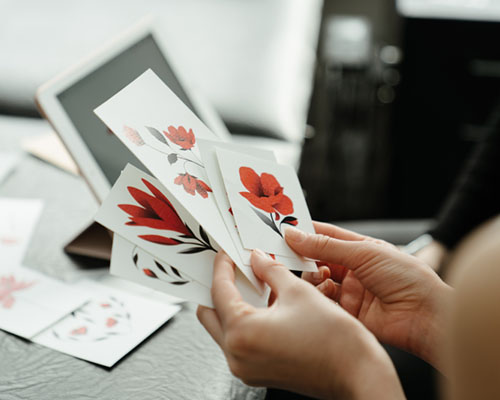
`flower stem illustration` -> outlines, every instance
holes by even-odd
[[[135,246],[132,251],[132,259],[134,264],[137,269],[150,278],[159,279],[170,284],[175,285],[184,285],[189,283],[192,281],[188,278],[187,278],[180,273],[178,269],[169,264],[165,265],[161,263],[154,259],[153,260],[154,265],[149,265],[145,266],[140,264],[139,255],[137,246]]]
[[[194,159],[195,157],[192,151],[196,141],[194,133],[192,129],[187,130],[182,126],[175,127],[170,125],[166,131],[161,132],[155,128],[147,126],[145,127],[147,131],[165,150],[149,145],[141,136],[138,131],[125,125],[124,130],[124,135],[128,140],[137,146],[146,146],[156,151],[166,155],[170,165],[176,164],[179,160],[184,161],[183,166],[184,172],[179,173],[175,179],[174,183],[182,186],[187,193],[194,196],[198,194],[203,198],[207,198],[212,189],[203,181],[193,174],[188,172],[187,165],[192,165],[204,170],[204,165]],[[182,152],[191,154],[191,157],[186,157]],[[174,144],[177,148],[173,147]]]

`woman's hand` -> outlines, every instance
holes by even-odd
[[[234,283],[234,264],[226,254],[220,252],[215,260],[212,293],[215,310],[200,306],[197,313],[199,319],[224,352],[232,373],[249,385],[274,387],[290,390],[317,397],[329,398],[335,395],[339,398],[395,399],[404,398],[396,373],[390,359],[371,333],[366,330],[358,321],[328,299],[306,282],[296,277],[284,267],[260,251],[253,251],[252,264],[255,274],[270,286],[275,296],[275,302],[268,308],[256,308],[244,302]]]
[[[304,274],[304,278],[314,284],[326,295],[338,303],[347,311],[358,319],[381,341],[411,352],[424,359],[438,368],[442,367],[438,349],[443,335],[443,317],[446,311],[447,300],[450,296],[451,290],[425,263],[415,257],[405,254],[389,243],[364,236],[328,224],[315,222],[316,234],[306,234],[294,228],[288,228],[285,235],[287,242],[293,250],[302,255],[320,261],[320,272],[313,274]]]

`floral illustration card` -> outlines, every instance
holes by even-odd
[[[285,226],[293,226],[306,232],[314,233],[312,222],[297,175],[292,167],[287,166],[249,156],[223,149],[217,147],[216,152],[227,194],[244,248],[249,249],[258,248],[268,253],[296,259],[300,264],[300,269],[296,262],[294,268],[305,271],[313,271],[317,270],[316,264],[299,256],[289,248],[284,239]]]
[[[132,280],[138,283],[144,283],[144,275],[148,277],[149,286],[169,293],[170,286],[186,281],[173,295],[205,305],[212,304],[206,290],[211,287],[214,259],[219,247],[200,225],[184,208],[159,181],[147,175],[131,165],[127,165],[94,219],[98,222],[133,244],[132,248],[124,245],[113,249],[112,257],[121,260],[133,260],[135,270],[139,270],[140,274],[130,275],[130,268],[124,266],[111,268],[115,271],[119,269],[118,275]],[[269,290],[258,291],[240,271],[237,275],[237,285],[240,289],[243,297],[256,306],[266,304]],[[152,257],[141,256],[133,249],[136,246]],[[155,275],[160,278],[155,284],[151,282]],[[199,289],[199,294],[193,295],[192,289]],[[149,265],[148,260],[157,262]],[[198,282],[191,284],[192,279]],[[120,244],[120,239],[115,243]],[[127,273],[123,273],[126,267]]]
[[[84,292],[73,288],[33,270],[20,266],[16,266],[11,268],[5,267],[0,268],[0,328],[16,335],[29,339],[85,303],[88,299],[88,295]]]
[[[250,265],[250,251],[243,248],[241,240],[238,233],[232,212],[231,206],[227,197],[226,191],[220,169],[219,168],[216,153],[216,148],[230,149],[241,153],[268,160],[275,160],[274,153],[271,151],[249,147],[245,145],[216,141],[205,140],[201,139],[199,142],[199,147],[202,160],[205,166],[207,175],[222,218],[226,227],[229,232],[240,257],[243,266],[242,271],[253,284],[257,287],[262,284],[255,276]]]
[[[251,250],[244,248],[238,231],[229,199],[228,199],[222,175],[217,158],[216,149],[219,148],[237,152],[243,155],[254,157],[269,161],[275,161],[275,157],[273,152],[268,150],[230,143],[220,142],[205,140],[199,140],[199,147],[202,159],[215,197],[226,227],[230,233],[244,266],[242,270],[245,275],[253,282],[260,283],[255,276],[250,265]],[[303,269],[304,260],[293,257],[287,257],[279,255],[273,255],[277,261],[282,263],[293,270],[298,269]]]
[[[219,248],[213,239],[208,235],[204,229],[160,182],[129,164],[124,170],[96,215],[95,220],[114,232],[153,255],[163,264],[169,264],[208,287],[212,284],[213,259]]]
[[[157,259],[153,256],[137,246],[115,233],[113,240],[110,274],[138,283],[155,290],[209,307],[213,307],[209,287],[203,285],[176,268],[169,264]]]
[[[196,116],[164,83],[152,70],[148,70],[103,104],[94,110],[96,114],[122,142],[148,169],[199,224],[203,229],[235,262],[239,269],[243,268],[239,255],[228,231],[221,222],[221,217],[200,156],[198,146],[198,139],[218,140],[217,136],[210,131]],[[208,283],[188,270],[184,271],[202,283]]]
[[[19,265],[23,259],[31,237],[38,221],[43,208],[43,201],[36,199],[0,198],[0,271],[2,266],[7,265],[13,266]]]
[[[108,367],[112,366],[135,347],[172,317],[180,310],[180,306],[151,300],[145,297],[136,295],[91,281],[83,281],[75,284],[74,288],[91,294],[90,300],[81,307],[73,311],[63,319],[33,338],[34,342],[67,354]]]

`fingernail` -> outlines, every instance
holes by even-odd
[[[316,271],[318,272],[313,272],[312,274],[312,278],[315,280],[321,280],[323,278],[323,274],[322,271]]]
[[[302,231],[296,228],[289,226],[288,225],[285,231],[285,238],[290,241],[297,243],[301,242],[307,238],[306,234]]]
[[[260,257],[267,258],[272,258],[270,257],[265,253],[261,250],[257,248],[252,251]]]

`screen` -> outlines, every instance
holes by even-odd
[[[147,172],[146,167],[133,155],[92,111],[134,80],[148,69],[152,69],[169,87],[193,112],[197,114],[187,96],[164,57],[151,34],[150,34],[59,94],[56,96],[111,185],[116,181],[126,164],[130,163]]]

